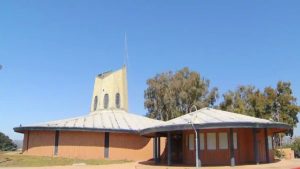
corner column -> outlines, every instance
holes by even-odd
[[[197,136],[198,136],[197,140],[198,148],[198,160],[197,158],[199,167],[201,167],[202,164],[201,163],[200,149],[201,150],[200,146],[201,148],[200,143],[200,130],[195,131],[197,132]]]
[[[160,138],[158,135],[157,140],[157,162],[160,163]]]
[[[266,162],[269,163],[270,161],[269,154],[269,150],[268,137],[268,133],[267,128],[264,128],[265,143],[265,151],[266,155],[265,153],[266,157]]]
[[[105,149],[104,150],[104,158],[109,158],[109,132],[105,132],[104,145]]]
[[[230,163],[233,168],[235,165],[235,161],[234,146],[234,141],[233,130],[234,129],[230,128],[230,135],[229,133],[230,137],[230,140],[229,138],[230,142]]]
[[[24,151],[28,151],[29,149],[29,143],[30,131],[28,129],[27,133],[27,137],[26,146],[26,150]],[[23,146],[24,148],[24,145]]]
[[[168,146],[168,153],[167,158],[168,156],[167,164],[170,166],[172,163],[171,157],[172,158],[171,156],[172,152],[171,147],[172,143],[171,142],[171,132],[168,132],[167,136]]]
[[[254,159],[257,165],[258,163],[259,165],[259,156],[258,151],[257,136],[257,129],[255,128],[253,128],[253,139],[254,153]]]
[[[154,148],[153,146],[154,150],[154,161],[156,165],[158,162],[158,151],[157,153],[158,147],[157,149],[158,144],[157,146],[158,140],[156,135],[155,135],[153,140],[154,144]]]
[[[60,133],[57,129],[55,132],[55,142],[54,146],[55,144],[54,149],[54,156],[57,156],[58,154],[59,139],[59,133]]]
[[[156,157],[156,136],[154,136],[153,139],[153,159],[155,163]]]

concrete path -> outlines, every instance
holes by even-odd
[[[131,163],[116,164],[106,165],[91,166],[83,165],[63,166],[47,167],[5,167],[5,169],[19,169],[17,168],[26,169],[191,169],[196,167],[188,166],[157,166],[149,164],[144,164],[137,162],[133,162]],[[201,169],[294,169],[298,168],[300,169],[300,159],[294,159],[292,160],[283,160],[279,162],[269,164],[251,165],[246,165],[231,167],[227,166],[213,167],[201,167]]]

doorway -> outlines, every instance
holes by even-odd
[[[171,147],[172,151],[172,157],[171,155],[172,162],[176,164],[177,163],[182,163],[183,161],[183,134],[181,133],[173,133],[171,139],[172,137],[172,143]]]

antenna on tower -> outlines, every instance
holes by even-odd
[[[125,40],[124,38],[125,52],[124,60],[124,64],[128,69],[128,53],[127,40],[127,34],[125,31]]]

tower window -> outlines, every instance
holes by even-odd
[[[115,99],[116,108],[120,108],[120,95],[121,94],[117,93]]]
[[[98,99],[97,95],[96,97],[95,95],[94,102],[94,111],[97,109]]]
[[[106,94],[104,96],[104,109],[107,109],[109,104],[109,96],[110,95]]]

